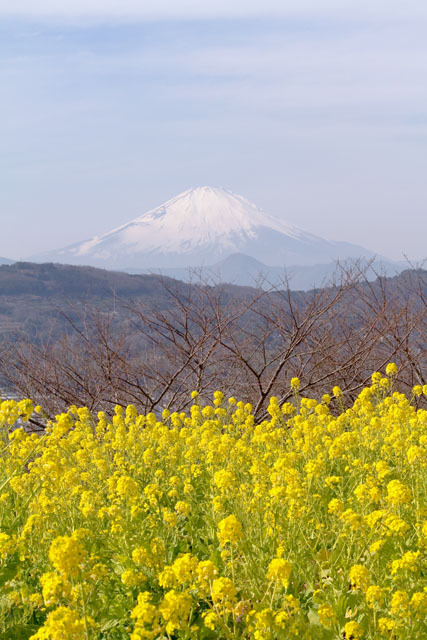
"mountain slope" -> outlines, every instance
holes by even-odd
[[[200,278],[204,281],[210,283],[230,283],[235,285],[252,287],[257,286],[267,289],[272,286],[283,287],[287,279],[292,290],[300,290],[304,291],[325,286],[335,275],[339,276],[340,268],[336,261],[311,265],[289,265],[285,267],[269,266],[245,254],[236,253],[212,265],[193,268],[175,267],[175,268],[129,269],[127,273],[142,274],[159,274],[186,282],[198,282]],[[379,274],[393,276],[408,268],[407,264],[402,264],[381,259],[372,261],[363,258],[355,260],[350,259],[339,261],[340,266],[351,269],[357,263],[365,273],[367,279],[371,281],[376,279]]]
[[[357,264],[365,273],[367,279],[371,281],[377,278],[378,274],[390,276],[394,276],[403,271],[405,267],[385,260],[354,260],[350,259],[341,261],[338,266],[336,261],[311,265],[290,265],[285,268],[270,266],[242,254],[234,254],[205,270],[206,276],[211,275],[214,281],[227,282],[243,286],[261,286],[267,289],[272,286],[282,288],[288,283],[292,290],[300,290],[307,291],[311,289],[327,286],[336,275],[339,279],[340,267],[351,270]],[[168,275],[175,277],[172,272]]]
[[[75,264],[87,264],[112,268],[142,268],[181,267],[211,265],[235,253],[243,253],[263,262],[277,266],[296,264],[312,264],[350,257],[373,256],[372,252],[361,247],[347,243],[329,241],[309,233],[269,215],[243,197],[221,188],[200,187],[183,192],[160,206],[109,232],[91,239],[39,257],[40,260],[50,260]]]

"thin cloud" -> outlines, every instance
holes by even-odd
[[[139,95],[150,87],[156,88],[150,98],[153,113],[159,113],[154,119],[167,121],[181,105],[191,119],[196,117],[192,105],[206,115],[216,112],[213,107],[226,105],[228,116],[239,111],[256,116],[258,122],[262,116],[301,123],[312,128],[332,118],[338,127],[346,122],[353,126],[357,120],[363,126],[394,129],[400,117],[405,123],[427,109],[427,84],[419,80],[427,74],[427,47],[424,40],[424,29],[389,26],[380,31],[368,27],[337,30],[327,33],[294,33],[280,38],[275,34],[222,44],[203,41],[203,35],[182,47],[162,36],[146,45],[143,38],[141,44],[128,46],[123,34],[119,50],[88,49],[76,42],[74,50],[62,50],[60,46],[43,54],[12,57],[3,63],[3,77],[10,80],[9,97],[20,76],[25,88],[31,87],[37,95],[40,89],[32,84],[52,87],[61,86],[63,76],[76,84],[77,92],[70,94],[66,88],[49,99],[58,105],[75,110],[91,109],[91,104],[105,104],[125,112],[130,109],[128,97],[116,90],[116,85],[132,87],[136,108],[140,108]],[[143,117],[151,119],[149,106]],[[167,111],[163,105],[172,105]]]
[[[13,0],[3,0],[0,6],[0,16],[49,19],[89,19],[98,20],[121,19],[137,19],[148,20],[206,18],[224,17],[228,18],[275,15],[279,16],[344,14],[350,11],[354,14],[362,16],[382,15],[385,20],[394,17],[404,18],[408,16],[427,16],[427,7],[424,0],[409,0],[403,4],[400,0],[243,0],[182,0],[86,0],[21,0],[17,2]]]

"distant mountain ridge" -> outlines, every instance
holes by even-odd
[[[155,274],[131,274],[124,272],[111,271],[92,267],[46,263],[17,262],[12,265],[0,265],[0,295],[12,298],[23,296],[39,297],[45,299],[53,298],[73,300],[74,295],[76,300],[85,301],[91,298],[104,298],[128,300],[143,298],[147,299],[159,297],[159,293],[163,293],[165,288],[159,287],[159,281],[165,282],[167,286],[174,287],[174,291],[184,292],[188,290],[188,283]],[[391,283],[399,281],[403,282],[412,274],[420,274],[427,287],[427,270],[421,268],[415,269],[407,269],[394,276],[387,276],[387,280]],[[246,290],[252,287],[242,286],[235,286],[231,283],[223,283],[224,288],[237,295],[239,291]],[[291,286],[291,290],[297,294],[300,293]]]
[[[136,304],[143,304],[144,309],[171,309],[176,302],[176,295],[185,300],[191,287],[187,283],[153,275],[133,275],[89,267],[66,265],[17,262],[10,266],[0,265],[0,294],[2,301],[0,308],[0,348],[3,337],[18,336],[21,331],[36,341],[59,339],[67,326],[67,322],[62,312],[72,317],[78,317],[84,308],[98,309],[104,314],[113,314],[118,324],[117,329],[121,331],[134,330],[122,324],[122,316],[114,313],[116,307],[129,311]],[[419,276],[423,291],[427,295],[427,270],[406,270],[396,276],[386,278],[387,285],[398,292],[412,292],[411,278]],[[257,293],[253,287],[223,283],[218,287],[226,299],[245,300]],[[291,294],[296,303],[309,299],[310,291],[296,290],[291,281]],[[382,277],[371,285],[380,293]]]
[[[245,254],[236,253],[212,265],[186,268],[167,268],[137,269],[127,268],[122,271],[135,274],[158,274],[177,279],[185,282],[202,280],[213,282],[220,282],[234,284],[240,286],[261,286],[266,289],[270,287],[282,287],[287,279],[291,289],[304,291],[325,286],[341,268],[352,268],[357,264],[366,271],[367,280],[374,280],[378,274],[393,276],[408,268],[408,264],[388,261],[383,259],[379,260],[362,258],[358,259],[349,259],[338,262],[334,261],[312,265],[290,265],[286,267],[277,267],[265,264]]]
[[[375,256],[373,252],[360,246],[344,242],[332,242],[298,228],[268,214],[245,198],[223,188],[199,187],[188,190],[169,200],[160,206],[109,232],[59,250],[34,257],[35,261],[49,261],[72,264],[89,265],[113,269],[182,268],[212,265],[237,253],[244,254],[263,263],[282,268],[286,265],[314,265],[340,259]]]
[[[0,257],[0,265],[10,265],[14,263],[14,261],[10,259],[4,257]]]

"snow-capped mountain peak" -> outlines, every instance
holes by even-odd
[[[292,264],[311,264],[351,256],[371,254],[362,248],[344,243],[330,242],[302,230],[268,214],[245,198],[221,187],[204,186],[187,190],[154,209],[109,232],[51,254],[49,258],[57,261],[120,268],[132,267],[145,268],[201,266],[212,264],[234,253],[244,253],[269,264],[280,266]]]
[[[256,227],[264,226],[296,238],[302,233],[297,229],[270,216],[248,200],[223,188],[206,186],[188,189],[156,208],[98,238],[94,238],[80,245],[76,254],[82,256],[98,247],[110,238],[119,236],[122,244],[131,250],[145,253],[161,249],[162,253],[175,252],[187,254],[203,245],[205,249],[214,244],[226,251],[228,249],[232,252],[239,239],[256,237]]]

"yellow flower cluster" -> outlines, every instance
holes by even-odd
[[[287,588],[289,584],[289,580],[291,573],[292,568],[290,563],[282,558],[275,558],[270,562],[267,573],[267,577],[271,580],[281,582],[283,586]]]
[[[335,387],[318,401],[300,396],[300,380],[292,378],[293,401],[282,405],[272,397],[265,421],[256,424],[250,405],[216,392],[211,403],[204,407],[196,391],[189,412],[140,415],[134,406],[117,406],[112,416],[100,412],[94,417],[87,408],[72,407],[49,424],[43,436],[28,433],[19,425],[30,418],[34,406],[30,400],[0,402],[0,635],[5,638],[24,637],[34,640],[82,640],[205,639],[286,640],[292,638],[357,640],[427,638],[427,412],[419,407],[420,386],[408,398],[392,389],[397,367],[388,365],[385,378],[378,371],[350,408],[345,408],[341,388]],[[331,410],[339,404],[339,416]]]

